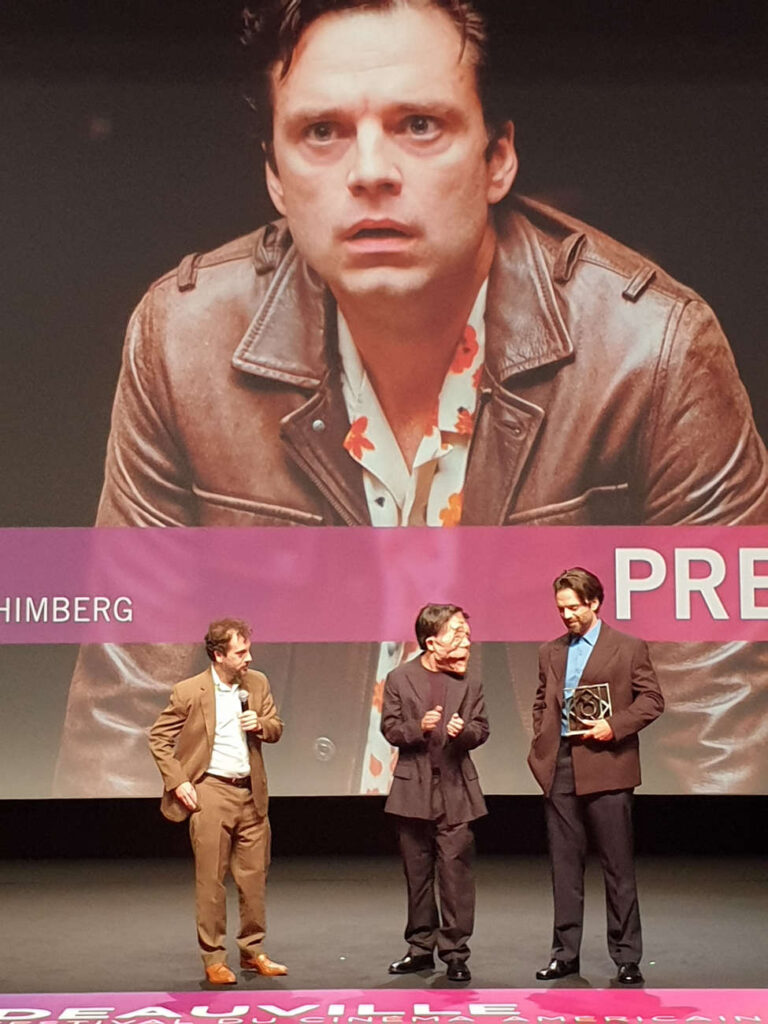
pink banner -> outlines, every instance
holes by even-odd
[[[458,1017],[466,1024],[675,1024],[762,1024],[768,1011],[768,991],[760,989],[701,990],[671,989],[641,990],[543,989],[535,990],[510,989],[462,990],[360,990],[244,991],[181,993],[129,993],[0,996],[0,1022],[88,1021],[92,1024],[192,1024],[196,1021],[208,1024],[392,1024],[449,1024]]]
[[[768,529],[764,527],[478,528],[454,529],[303,528],[299,529],[11,529],[0,531],[0,643],[12,644],[112,642],[178,643],[199,641],[209,620],[226,614],[248,618],[259,642],[360,642],[411,638],[416,610],[429,601],[459,603],[471,613],[475,639],[490,641],[542,641],[561,632],[551,592],[551,579],[564,568],[582,564],[601,576],[606,588],[605,618],[632,633],[657,641],[768,641]]]

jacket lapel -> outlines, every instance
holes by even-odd
[[[486,315],[486,368],[481,388],[464,494],[462,525],[502,525],[512,510],[522,474],[546,415],[545,409],[515,393],[515,379],[534,370],[571,359],[574,348],[558,306],[553,283],[539,240],[527,219],[514,211],[504,221],[489,281]]]
[[[366,525],[370,522],[360,469],[343,448],[343,442],[349,429],[349,422],[341,390],[337,356],[335,305],[321,282],[300,257],[294,246],[288,245],[286,253],[279,263],[268,291],[233,357],[233,365],[244,372],[293,386],[306,392],[306,400],[281,421],[281,434],[288,456],[313,482],[329,503],[338,519],[347,525]]]
[[[552,674],[556,682],[555,691],[558,706],[562,707],[569,640],[569,636],[563,636],[554,641],[551,653],[551,664]]]
[[[200,675],[200,703],[204,725],[209,747],[213,748],[216,724],[215,696],[213,680],[211,670],[209,669]]]
[[[513,208],[504,215],[489,283],[486,313],[486,360],[464,490],[462,525],[501,525],[513,509],[521,477],[547,412],[515,392],[515,378],[573,357],[573,345],[559,310],[551,273],[538,238],[529,220]],[[288,456],[311,480],[328,501],[339,520],[348,525],[367,525],[371,523],[359,467],[342,448],[349,424],[340,384],[336,336],[336,306],[320,279],[306,266],[283,224],[277,228],[281,244],[275,247],[277,266],[268,290],[232,359],[236,369],[306,391],[306,400],[283,420],[281,432]]]
[[[607,666],[612,653],[616,647],[616,640],[614,632],[605,622],[601,622],[600,632],[591,655],[586,664],[583,675],[593,682],[607,682],[611,681],[606,676]]]

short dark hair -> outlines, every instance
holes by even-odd
[[[204,640],[206,653],[211,661],[215,661],[215,652],[225,654],[233,636],[241,635],[246,641],[250,639],[251,633],[249,625],[242,620],[233,618],[224,618],[210,623]]]
[[[473,58],[478,93],[482,106],[490,145],[501,136],[506,118],[495,108],[492,91],[487,87],[490,74],[487,23],[476,0],[262,0],[254,10],[246,6],[243,12],[243,41],[253,52],[253,73],[248,101],[257,116],[257,134],[269,157],[273,133],[271,71],[280,64],[280,77],[287,75],[296,48],[302,35],[315,20],[326,14],[351,10],[379,11],[409,6],[434,7],[444,11],[456,25],[462,40],[462,52],[469,46]]]
[[[604,599],[604,588],[599,578],[589,571],[581,567],[574,567],[560,573],[553,582],[553,587],[556,595],[559,591],[572,588],[582,603],[587,604],[596,599],[601,606]]]
[[[468,620],[468,615],[460,606],[452,604],[427,604],[419,612],[415,624],[415,630],[417,641],[422,651],[426,651],[426,640],[430,637],[437,635],[454,614],[460,613]]]

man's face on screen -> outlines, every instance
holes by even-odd
[[[449,299],[457,282],[477,273],[478,264],[489,264],[495,243],[488,208],[508,192],[516,167],[510,127],[487,159],[488,138],[476,85],[471,45],[462,50],[460,33],[447,14],[434,6],[403,6],[385,10],[349,10],[323,15],[310,25],[300,40],[286,78],[273,71],[274,133],[274,165],[267,167],[267,183],[275,205],[287,218],[296,245],[342,303],[345,296],[391,299],[432,287]]]

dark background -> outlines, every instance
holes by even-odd
[[[161,818],[158,800],[74,800],[0,801],[0,858],[65,858],[190,857],[188,829]],[[693,797],[639,796],[635,798],[636,851],[641,855],[720,856],[762,856],[768,853],[768,835],[765,825],[768,796]],[[383,812],[384,797],[283,797],[270,800],[273,854],[278,857],[295,855],[317,857],[339,854],[374,856],[396,853],[394,821]],[[542,798],[531,796],[487,796],[488,815],[473,824],[479,855],[520,854],[543,854],[547,848]]]
[[[209,249],[272,218],[262,181],[261,161],[247,104],[247,54],[238,41],[241,0],[140,0],[27,3],[0,6],[0,210],[1,438],[0,526],[84,526],[93,522],[125,322],[149,282],[192,251]],[[766,4],[736,1],[685,3],[632,0],[524,2],[501,0],[490,4],[494,45],[503,73],[498,85],[516,125],[521,167],[517,190],[550,201],[646,254],[708,299],[723,323],[754,406],[758,427],[768,439],[765,249]],[[68,802],[51,814],[51,802],[0,801],[0,823],[10,850],[76,851],[85,835],[109,837],[133,820],[140,854],[143,842],[179,843],[180,830],[158,838],[157,809],[152,801]],[[764,817],[766,798],[646,798],[638,800],[640,844],[726,843],[726,847],[759,849],[753,822]],[[6,650],[0,662],[0,689],[6,714],[44,718],[29,666],[47,664],[61,685],[46,699],[51,722],[60,722],[74,649]],[[537,800],[497,797],[497,810],[521,816],[526,828],[498,831],[496,814],[483,827],[480,847],[504,849],[543,841]],[[303,801],[301,811],[327,824],[352,812],[369,833],[381,819],[379,800]],[[280,839],[298,850],[306,840],[290,828],[299,797],[275,802]],[[43,725],[36,736],[15,729],[18,745],[38,744],[43,763],[56,755]],[[315,835],[352,835],[321,825]]]

